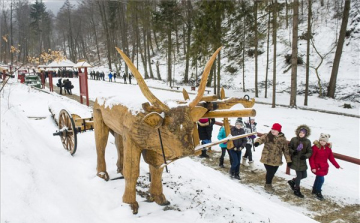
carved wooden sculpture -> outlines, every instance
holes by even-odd
[[[159,138],[160,131],[166,160],[171,161],[194,154],[194,149],[199,143],[196,121],[203,117],[220,117],[214,111],[208,112],[210,109],[205,108],[202,101],[208,76],[212,65],[221,47],[214,53],[206,65],[204,71],[197,95],[194,100],[180,103],[175,107],[169,107],[152,94],[139,72],[130,60],[120,49],[116,48],[136,78],[142,93],[150,103],[144,103],[141,110],[135,113],[130,110],[125,104],[118,104],[110,106],[106,106],[106,101],[96,100],[93,111],[95,136],[97,155],[97,175],[105,180],[109,180],[109,176],[106,170],[105,153],[105,149],[108,139],[109,131],[115,136],[115,142],[118,152],[117,170],[124,176],[125,182],[125,191],[123,195],[123,202],[130,204],[132,210],[135,215],[138,211],[138,204],[136,200],[136,185],[139,174],[140,156],[143,155],[145,161],[149,164],[151,177],[150,192],[150,200],[155,202],[160,205],[165,205],[169,204],[163,193],[162,182],[162,174],[164,166],[164,160]],[[249,116],[255,116],[255,110],[250,109],[243,111],[232,111],[221,113],[221,117],[232,117]],[[221,103],[224,109],[232,106],[227,105],[228,102]]]

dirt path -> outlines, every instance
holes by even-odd
[[[315,220],[323,223],[336,222],[340,222],[355,223],[360,222],[360,204],[351,205],[343,204],[326,197],[324,201],[320,201],[311,194],[311,190],[302,187],[302,192],[306,198],[302,199],[294,196],[287,183],[286,179],[276,176],[274,177],[273,185],[276,190],[273,196],[277,196],[280,200],[294,206],[303,207],[313,214],[309,216]],[[239,182],[251,188],[255,186],[264,186],[265,171],[259,169],[253,170],[248,167],[242,167],[240,169],[241,181]],[[228,171],[229,171],[230,164],[228,160],[224,161],[227,168],[220,168],[217,164],[221,153],[213,151],[214,152],[208,153],[211,157],[207,159],[201,159],[201,163],[223,173],[225,175],[229,175]],[[64,94],[62,95],[80,102],[80,96]],[[54,92],[59,93],[60,89],[54,84]],[[94,101],[89,100],[90,107],[93,107]],[[196,160],[200,160],[197,157]]]
[[[323,223],[336,222],[344,222],[353,223],[360,222],[360,204],[352,205],[342,204],[327,197],[326,196],[324,201],[320,201],[312,194],[310,189],[302,188],[302,192],[306,198],[302,199],[294,196],[288,184],[286,179],[276,176],[274,178],[273,184],[275,192],[272,196],[277,196],[280,200],[294,206],[303,207],[313,214],[309,216],[315,220]],[[266,171],[258,169],[253,170],[249,167],[241,166],[240,171],[241,181],[238,182],[252,188],[255,186],[264,186],[265,172]],[[205,159],[201,159],[202,164],[211,167],[216,170],[219,171],[225,175],[229,175],[229,170],[230,164],[228,160],[225,160],[225,164],[226,168],[221,168],[218,166],[219,162],[220,152],[213,152],[209,153],[210,158]]]

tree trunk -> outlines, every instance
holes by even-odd
[[[103,24],[105,34],[106,38],[107,54],[108,61],[108,65],[110,70],[112,69],[112,65],[110,45],[110,39],[109,35],[108,22],[106,16],[105,5],[104,5],[105,3],[101,1],[98,1],[98,4],[100,9],[100,13]]]
[[[169,28],[167,31],[168,47],[167,52],[168,50],[167,55],[168,59],[167,63],[168,69],[167,80],[171,87],[172,79],[171,69],[172,63],[171,56],[172,50],[171,31]]]
[[[220,97],[220,82],[221,72],[220,74],[221,70],[220,68],[221,60],[221,52],[219,52],[218,57],[217,74],[217,95],[219,99]]]
[[[270,46],[269,48],[270,40],[270,26],[271,20],[270,22],[271,17],[271,13],[269,11],[268,16],[268,22],[267,26],[268,24],[267,31],[267,51],[266,68],[265,85],[265,98],[267,98],[268,78],[269,62],[269,50]]]
[[[294,7],[293,13],[294,11],[293,18],[293,32],[292,45],[292,49],[291,68],[292,68],[291,75],[291,84],[290,103],[290,107],[296,107],[297,86],[297,68],[298,48],[297,50],[298,42],[298,28],[299,8],[299,2],[298,0],[294,0]]]
[[[276,48],[277,42],[276,44],[277,38],[277,15],[276,11],[277,7],[277,0],[275,0],[275,2],[273,8],[273,41],[274,45],[273,60],[273,81],[272,104],[272,108],[275,108],[276,104]]]
[[[258,97],[258,39],[257,18],[257,2],[256,0],[254,4],[255,16],[255,41],[254,39],[255,45],[255,97]]]
[[[308,100],[309,82],[309,76],[310,58],[310,47],[311,29],[312,10],[312,0],[308,0],[308,19],[307,24],[308,28],[307,33],[307,48],[306,67],[306,78],[305,91],[304,106],[307,106],[308,104]]]
[[[147,37],[147,49],[148,57],[147,55],[149,67],[150,78],[153,79],[154,79],[154,77],[151,65],[151,61],[150,48],[151,42],[150,35],[151,37],[150,32],[151,31],[146,31],[148,39]]]
[[[351,0],[345,0],[345,3],[343,17],[339,36],[339,40],[338,42],[336,51],[330,80],[328,88],[327,96],[333,98],[335,98],[336,83],[337,79],[338,71],[340,63],[344,41],[345,41],[346,29],[348,21],[349,16],[350,6]]]

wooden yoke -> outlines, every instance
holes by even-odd
[[[224,118],[223,120],[225,131],[226,136],[229,136],[231,132],[230,131],[230,124],[228,118]],[[223,101],[225,98],[225,93],[224,88],[221,88],[220,97]],[[233,142],[234,141],[230,141],[228,142],[227,143],[227,149],[230,149],[234,147]]]

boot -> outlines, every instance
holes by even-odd
[[[235,173],[233,171],[232,173],[230,169],[230,176],[231,178],[235,178]]]
[[[208,158],[210,157],[206,154],[206,150],[202,150],[202,154],[198,157],[203,158]]]
[[[294,195],[301,198],[304,198],[304,195],[301,193],[300,188],[301,187],[294,187]]]
[[[312,189],[312,194],[316,194],[316,191],[314,187]]]
[[[274,193],[274,188],[273,190],[272,184],[265,184],[264,188],[266,192],[270,193]]]
[[[321,192],[321,189],[320,191],[316,191],[315,195],[316,193],[316,198],[322,201],[323,199],[324,201],[324,198]]]
[[[235,173],[234,176],[235,179],[240,180],[241,180],[239,174],[240,173]]]
[[[224,163],[224,158],[220,158],[219,161],[219,166],[222,168],[224,168],[223,161]]]
[[[242,160],[241,165],[246,166],[246,162],[247,158],[246,157],[242,157]]]
[[[254,161],[249,161],[248,164],[249,162],[249,167],[252,168],[254,168]]]
[[[289,180],[288,183],[292,190],[294,191],[295,189],[295,183],[293,179],[291,180]]]

